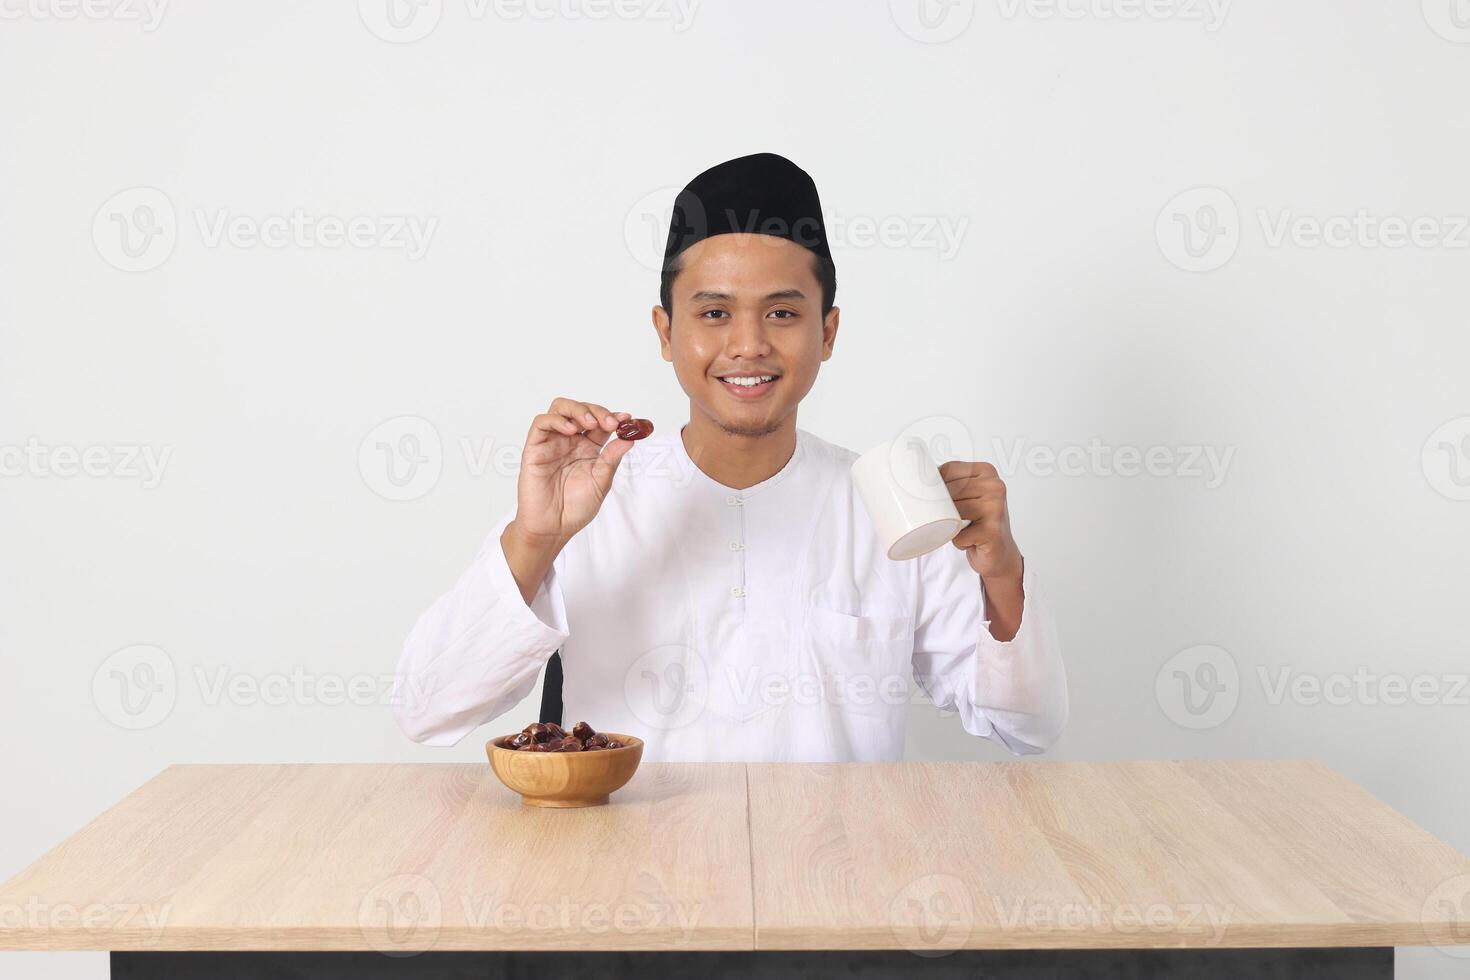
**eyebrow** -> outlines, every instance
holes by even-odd
[[[766,301],[797,300],[803,300],[807,298],[801,290],[793,288],[769,293],[762,299]],[[734,299],[730,294],[711,290],[701,290],[694,293],[691,297],[691,301],[728,301]]]

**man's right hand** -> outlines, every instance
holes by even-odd
[[[504,531],[501,541],[507,560],[528,605],[563,546],[595,517],[611,486],[619,462],[633,446],[633,442],[611,438],[619,422],[632,418],[628,412],[614,413],[597,404],[558,397],[546,412],[534,418],[524,447],[518,485],[516,516]]]

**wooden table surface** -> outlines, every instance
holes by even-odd
[[[0,949],[177,950],[452,950],[951,949],[1373,946],[1470,944],[1470,861],[1325,765],[1301,761],[1103,763],[924,763],[877,765],[646,765],[608,807],[559,811],[526,808],[481,765],[175,766],[164,772],[0,888]]]
[[[1427,904],[1433,895],[1470,894],[1469,860],[1330,768],[1310,761],[1252,762],[1161,761],[1110,763],[987,764],[923,763],[883,766],[748,767],[758,946],[775,949],[818,949],[840,934],[843,948],[994,948],[1322,947],[1448,944],[1456,912]],[[1470,942],[1470,911],[1460,911],[1466,934],[1459,942]]]
[[[749,949],[752,927],[743,765],[647,766],[606,807],[555,811],[527,808],[482,765],[425,765],[176,766],[167,770],[0,889],[0,909],[36,903],[42,928],[15,928],[0,915],[0,948],[148,950],[280,950]],[[92,910],[98,921],[90,928],[69,913],[59,925],[50,909]]]

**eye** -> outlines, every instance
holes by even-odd
[[[769,315],[778,319],[789,319],[797,317],[799,314],[793,310],[781,309],[772,310]]]
[[[727,317],[728,315],[726,311],[719,309],[710,309],[702,312],[698,314],[699,318],[712,319]]]

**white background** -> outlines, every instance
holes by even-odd
[[[105,0],[81,14],[61,0],[0,0],[0,464],[0,723],[5,739],[0,878],[8,877],[171,762],[482,760],[479,738],[439,752],[408,743],[379,704],[331,704],[334,683],[363,685],[358,702],[378,701],[412,620],[463,569],[494,519],[514,504],[514,460],[530,417],[556,395],[580,396],[677,426],[688,407],[647,323],[658,280],[646,263],[675,187],[721,159],[768,149],[789,156],[815,176],[834,230],[843,332],[800,416],[801,427],[856,450],[933,416],[986,459],[1024,450],[1009,477],[1017,538],[1048,586],[1065,644],[1074,713],[1050,759],[1319,757],[1461,850],[1470,852],[1466,616],[1470,535],[1470,333],[1467,322],[1470,11],[1451,2],[1178,2],[1048,4],[1001,0],[885,4],[704,1],[692,9],[628,0],[632,18],[569,7],[430,2],[393,30],[382,0],[361,3],[178,1],[153,15]],[[308,219],[435,222],[422,256],[379,242],[331,247],[301,235],[276,248],[212,235],[222,217],[247,230],[299,210]],[[1008,755],[921,706],[912,718],[909,757],[1000,760]],[[103,956],[0,955],[5,976],[104,977]],[[395,488],[383,449],[426,428],[417,480]],[[1404,977],[1454,976],[1465,962],[1428,948],[1399,955]],[[1118,476],[1119,448],[1161,447],[1153,475]],[[1089,448],[1099,457],[1064,475],[1030,452]],[[1221,480],[1190,470],[1190,446],[1230,455]],[[1331,699],[1275,690],[1300,676],[1344,685]],[[66,448],[93,451],[96,475],[67,474]],[[158,481],[126,455],[169,453]],[[247,686],[300,677],[272,704]],[[1420,240],[1392,248],[1393,224],[1418,220]],[[1311,240],[1314,225],[1348,234],[1335,247]],[[128,257],[117,221],[136,221]],[[1394,704],[1395,682],[1422,693]],[[514,716],[530,720],[539,691]]]

